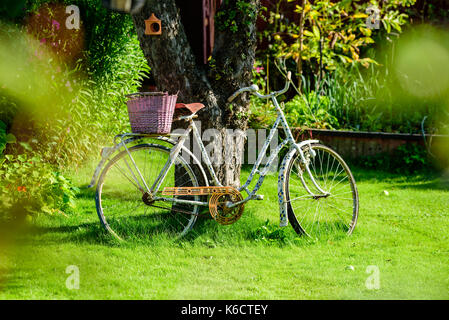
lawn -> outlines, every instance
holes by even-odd
[[[0,299],[449,299],[449,183],[441,177],[420,175],[408,177],[374,171],[356,169],[354,173],[359,189],[361,209],[358,224],[352,236],[335,239],[313,241],[298,237],[290,226],[279,230],[279,217],[276,197],[277,179],[274,175],[267,178],[260,192],[265,195],[265,200],[252,202],[247,205],[242,218],[235,224],[228,226],[217,225],[213,220],[200,219],[191,234],[181,241],[153,240],[142,237],[121,244],[103,232],[96,214],[93,190],[84,190],[78,198],[75,212],[65,216],[40,217],[27,228],[28,232],[17,240],[14,245],[2,250],[0,265]],[[75,265],[79,270],[79,289],[67,289],[66,281],[70,274],[66,273],[67,267]],[[87,185],[92,167],[70,173],[75,182],[81,186]],[[366,287],[366,280],[373,275],[373,268],[379,271],[379,289]],[[244,177],[249,173],[245,168]]]

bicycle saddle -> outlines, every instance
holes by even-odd
[[[177,103],[175,107],[175,110],[188,111],[186,110],[190,111],[191,114],[193,114],[197,112],[205,107],[203,104],[199,103],[193,103],[187,104],[181,103]]]

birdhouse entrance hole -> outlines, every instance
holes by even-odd
[[[146,26],[145,30],[145,34],[148,35],[160,35],[162,34],[161,21],[152,13],[149,19],[145,20],[145,26]]]

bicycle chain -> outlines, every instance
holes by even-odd
[[[228,225],[236,222],[241,216],[244,210],[244,203],[240,204],[232,208],[228,207],[228,203],[234,203],[244,200],[241,194],[235,187],[165,187],[162,192],[162,195],[171,196],[177,196],[210,195],[209,204],[209,212],[214,220],[223,225]]]

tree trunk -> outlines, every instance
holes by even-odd
[[[224,163],[214,162],[213,166],[219,178],[224,185],[239,186],[240,167],[244,144],[244,139],[237,139],[235,144],[229,144],[230,137],[228,129],[246,129],[248,117],[249,96],[245,94],[236,99],[231,107],[226,99],[241,87],[250,85],[255,54],[256,44],[256,21],[260,0],[225,0],[217,13],[215,33],[215,47],[208,65],[198,64],[195,56],[187,38],[175,0],[148,0],[144,8],[138,13],[133,15],[133,19],[137,32],[141,47],[147,59],[159,90],[178,94],[178,102],[190,103],[195,102],[202,102],[207,107],[198,113],[202,131],[212,128],[218,130],[220,136],[215,139],[215,150],[219,153],[217,158],[225,159]],[[144,34],[145,26],[144,20],[149,18],[152,12],[162,21],[162,36],[149,36]]]

